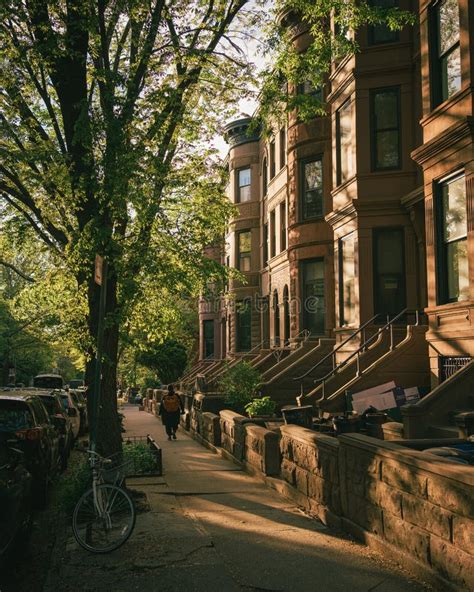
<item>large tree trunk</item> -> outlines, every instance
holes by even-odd
[[[117,280],[110,265],[109,270],[110,274],[107,284],[107,293],[101,376],[101,387],[98,418],[97,441],[97,451],[105,456],[121,451],[121,432],[119,418],[117,411],[117,364],[119,336],[117,290]],[[98,304],[100,288],[91,282],[89,289],[89,329],[95,341],[97,337],[98,317],[99,312]],[[94,391],[95,356],[86,366],[86,379],[89,385],[88,410],[93,421],[93,402],[97,395]]]

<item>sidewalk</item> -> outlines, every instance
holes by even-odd
[[[163,449],[164,477],[137,479],[130,487],[145,492],[149,511],[139,513],[135,530],[128,542],[114,553],[104,556],[91,555],[79,548],[70,534],[66,542],[60,563],[52,570],[45,592],[102,591],[108,588],[116,592],[228,592],[247,591],[290,592],[408,592],[419,592],[429,589],[414,581],[398,567],[361,546],[346,539],[304,514],[295,506],[232,463],[221,458],[197,443],[180,429],[177,441],[168,441],[160,421],[151,415],[131,406],[125,408],[127,435],[151,435]]]

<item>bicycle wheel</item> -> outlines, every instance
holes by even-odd
[[[78,543],[85,549],[94,553],[107,553],[116,549],[126,542],[133,530],[136,516],[134,504],[129,495],[124,489],[112,484],[102,484],[97,486],[97,505],[94,499],[94,493],[92,488],[85,492],[78,502],[74,510],[72,527],[74,535]]]

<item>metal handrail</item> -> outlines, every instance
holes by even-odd
[[[348,364],[349,361],[355,356],[357,356],[357,367],[356,376],[361,376],[362,372],[360,366],[360,354],[367,349],[367,346],[386,330],[390,329],[390,352],[395,348],[394,340],[393,325],[398,319],[408,312],[408,308],[405,308],[392,319],[387,322],[384,326],[380,328],[361,345],[360,347],[323,377],[314,380],[314,383],[322,383],[322,395],[317,402],[325,400],[325,384],[328,379],[337,374],[340,369]],[[419,326],[419,311],[415,310],[416,319],[415,326]],[[309,393],[306,395],[300,395],[299,402],[311,395]]]
[[[306,372],[302,375],[292,379],[296,381],[301,380],[307,376],[315,370],[319,366],[324,362],[331,357],[333,357],[333,370],[335,366],[335,356],[336,352],[357,335],[361,332],[379,316],[379,314],[376,314],[362,325],[354,332],[347,338],[343,341],[334,349],[325,356],[311,368]]]

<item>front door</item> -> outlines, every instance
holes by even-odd
[[[324,335],[325,331],[325,293],[324,270],[324,259],[315,259],[313,260],[303,261],[301,265],[302,274],[303,314],[303,327],[310,331],[311,335]]]
[[[378,322],[385,322],[388,317],[392,318],[406,308],[405,260],[404,249],[404,228],[380,228],[374,230],[374,292],[375,313],[380,314]]]

